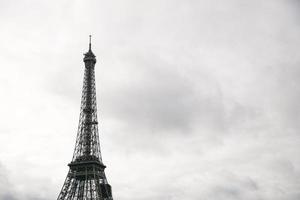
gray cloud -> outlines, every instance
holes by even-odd
[[[222,113],[220,103],[214,97],[219,95],[218,89],[214,83],[210,83],[209,79],[203,76],[204,80],[198,81],[198,85],[202,83],[212,87],[215,92],[211,96],[202,94],[206,92],[203,88],[198,89],[193,81],[185,71],[180,72],[180,66],[170,64],[156,56],[150,58],[156,61],[146,60],[139,58],[135,58],[135,65],[132,70],[132,76],[121,85],[117,85],[113,91],[103,91],[102,103],[108,102],[103,105],[104,109],[107,107],[108,112],[115,115],[111,117],[119,118],[123,121],[127,121],[127,123],[132,124],[138,119],[139,123],[135,125],[151,131],[152,133],[158,131],[166,129],[178,130],[186,134],[189,132],[188,130],[196,118],[209,118],[208,121],[217,119]]]
[[[9,181],[8,170],[2,165],[4,164],[0,163],[0,199],[7,200],[16,200],[16,198],[14,194],[15,193],[13,183],[12,184],[10,179]]]

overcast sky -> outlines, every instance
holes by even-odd
[[[249,1],[231,0],[127,0],[104,1],[100,0],[53,0],[49,1],[31,0],[0,0],[0,89],[1,93],[0,160],[0,200],[52,200],[57,198],[68,171],[67,164],[71,161],[77,130],[84,65],[82,60],[84,52],[88,51],[88,35],[93,34],[92,48],[97,57],[96,74],[98,109],[101,148],[108,181],[112,186],[114,199],[119,200],[260,200],[300,200],[300,106],[300,0],[253,0]]]

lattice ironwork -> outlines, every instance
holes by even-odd
[[[100,147],[98,131],[97,110],[95,79],[95,70],[94,70],[96,59],[91,49],[91,37],[90,35],[89,51],[84,54],[84,59],[85,67],[83,87],[81,102],[80,116],[78,129],[75,148],[72,160],[68,165],[70,169],[66,178],[63,186],[57,200],[113,200],[112,196],[111,187],[108,183],[104,172],[105,166],[102,161]]]

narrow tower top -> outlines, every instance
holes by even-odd
[[[89,35],[89,51],[91,51],[91,35]]]
[[[91,48],[91,35],[89,35],[89,48],[88,52],[84,54],[84,62],[89,61],[93,61],[91,62],[96,63],[96,58],[94,57],[96,57],[92,51]]]

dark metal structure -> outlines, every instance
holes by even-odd
[[[95,67],[96,59],[91,49],[91,37],[90,35],[89,50],[84,56],[85,69],[81,105],[80,116],[75,148],[72,160],[68,165],[70,169],[68,173],[63,186],[57,200],[112,200],[112,194],[111,187],[108,183],[104,172],[105,166],[102,161],[99,140],[97,114],[96,94],[95,79]]]

